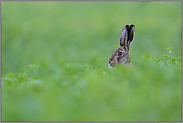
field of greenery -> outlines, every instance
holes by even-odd
[[[182,1],[172,1],[158,2],[153,1],[143,2],[128,2],[120,1],[106,2],[108,1],[65,2],[61,1],[57,2],[17,2],[3,1],[1,4],[1,90],[1,121],[51,121],[101,121],[105,122],[110,121],[136,121],[140,122],[145,121],[182,121],[182,37]],[[119,65],[113,68],[109,67],[107,62],[113,51],[119,47],[119,39],[122,28],[127,24],[135,24],[135,37],[130,49],[132,66],[124,65]]]

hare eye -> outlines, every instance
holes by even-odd
[[[119,52],[118,55],[121,56],[122,54],[122,52]]]

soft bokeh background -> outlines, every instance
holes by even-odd
[[[168,1],[128,2],[120,1],[108,2],[104,1],[70,2],[17,2],[3,1],[1,5],[1,24],[2,28],[1,49],[1,74],[3,83],[2,86],[2,121],[181,121],[182,104],[181,89],[181,71],[182,59],[181,54],[182,14],[181,1]],[[135,24],[135,37],[130,50],[132,62],[140,66],[122,66],[112,69],[107,67],[107,61],[113,50],[119,48],[119,39],[122,28],[127,24]],[[164,53],[166,56],[168,46],[172,48],[172,57],[176,63],[180,62],[179,66],[164,66],[164,62],[161,66],[154,66],[156,62],[149,62],[149,58],[161,61]]]
[[[134,59],[139,59],[144,53],[149,53],[158,58],[162,56],[162,54],[166,52],[166,47],[172,47],[173,55],[177,56],[181,56],[181,2],[137,2],[122,2],[117,1],[113,2],[2,2],[2,76],[8,72],[18,72],[22,66],[30,64],[39,63],[40,61],[57,62],[61,60],[70,63],[85,63],[103,65],[107,65],[107,61],[113,51],[119,47],[119,39],[122,28],[127,24],[133,24],[136,26],[135,31],[135,39],[131,46],[131,57]]]

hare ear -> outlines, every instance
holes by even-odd
[[[128,28],[128,45],[132,43],[134,36],[135,26],[133,24],[129,26],[131,27]]]
[[[129,25],[125,25],[125,26],[122,31],[120,37],[120,46],[125,46],[126,47],[127,46],[128,32]]]

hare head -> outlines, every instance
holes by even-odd
[[[130,48],[130,44],[132,43],[134,36],[135,27],[132,23],[132,25],[128,26],[130,25],[125,25],[125,26],[122,31],[120,37],[120,48],[119,48],[114,51],[113,52],[111,56],[108,61],[108,65],[112,67],[113,67],[117,64],[119,63],[124,64],[131,64],[130,59],[130,54],[129,52]]]

